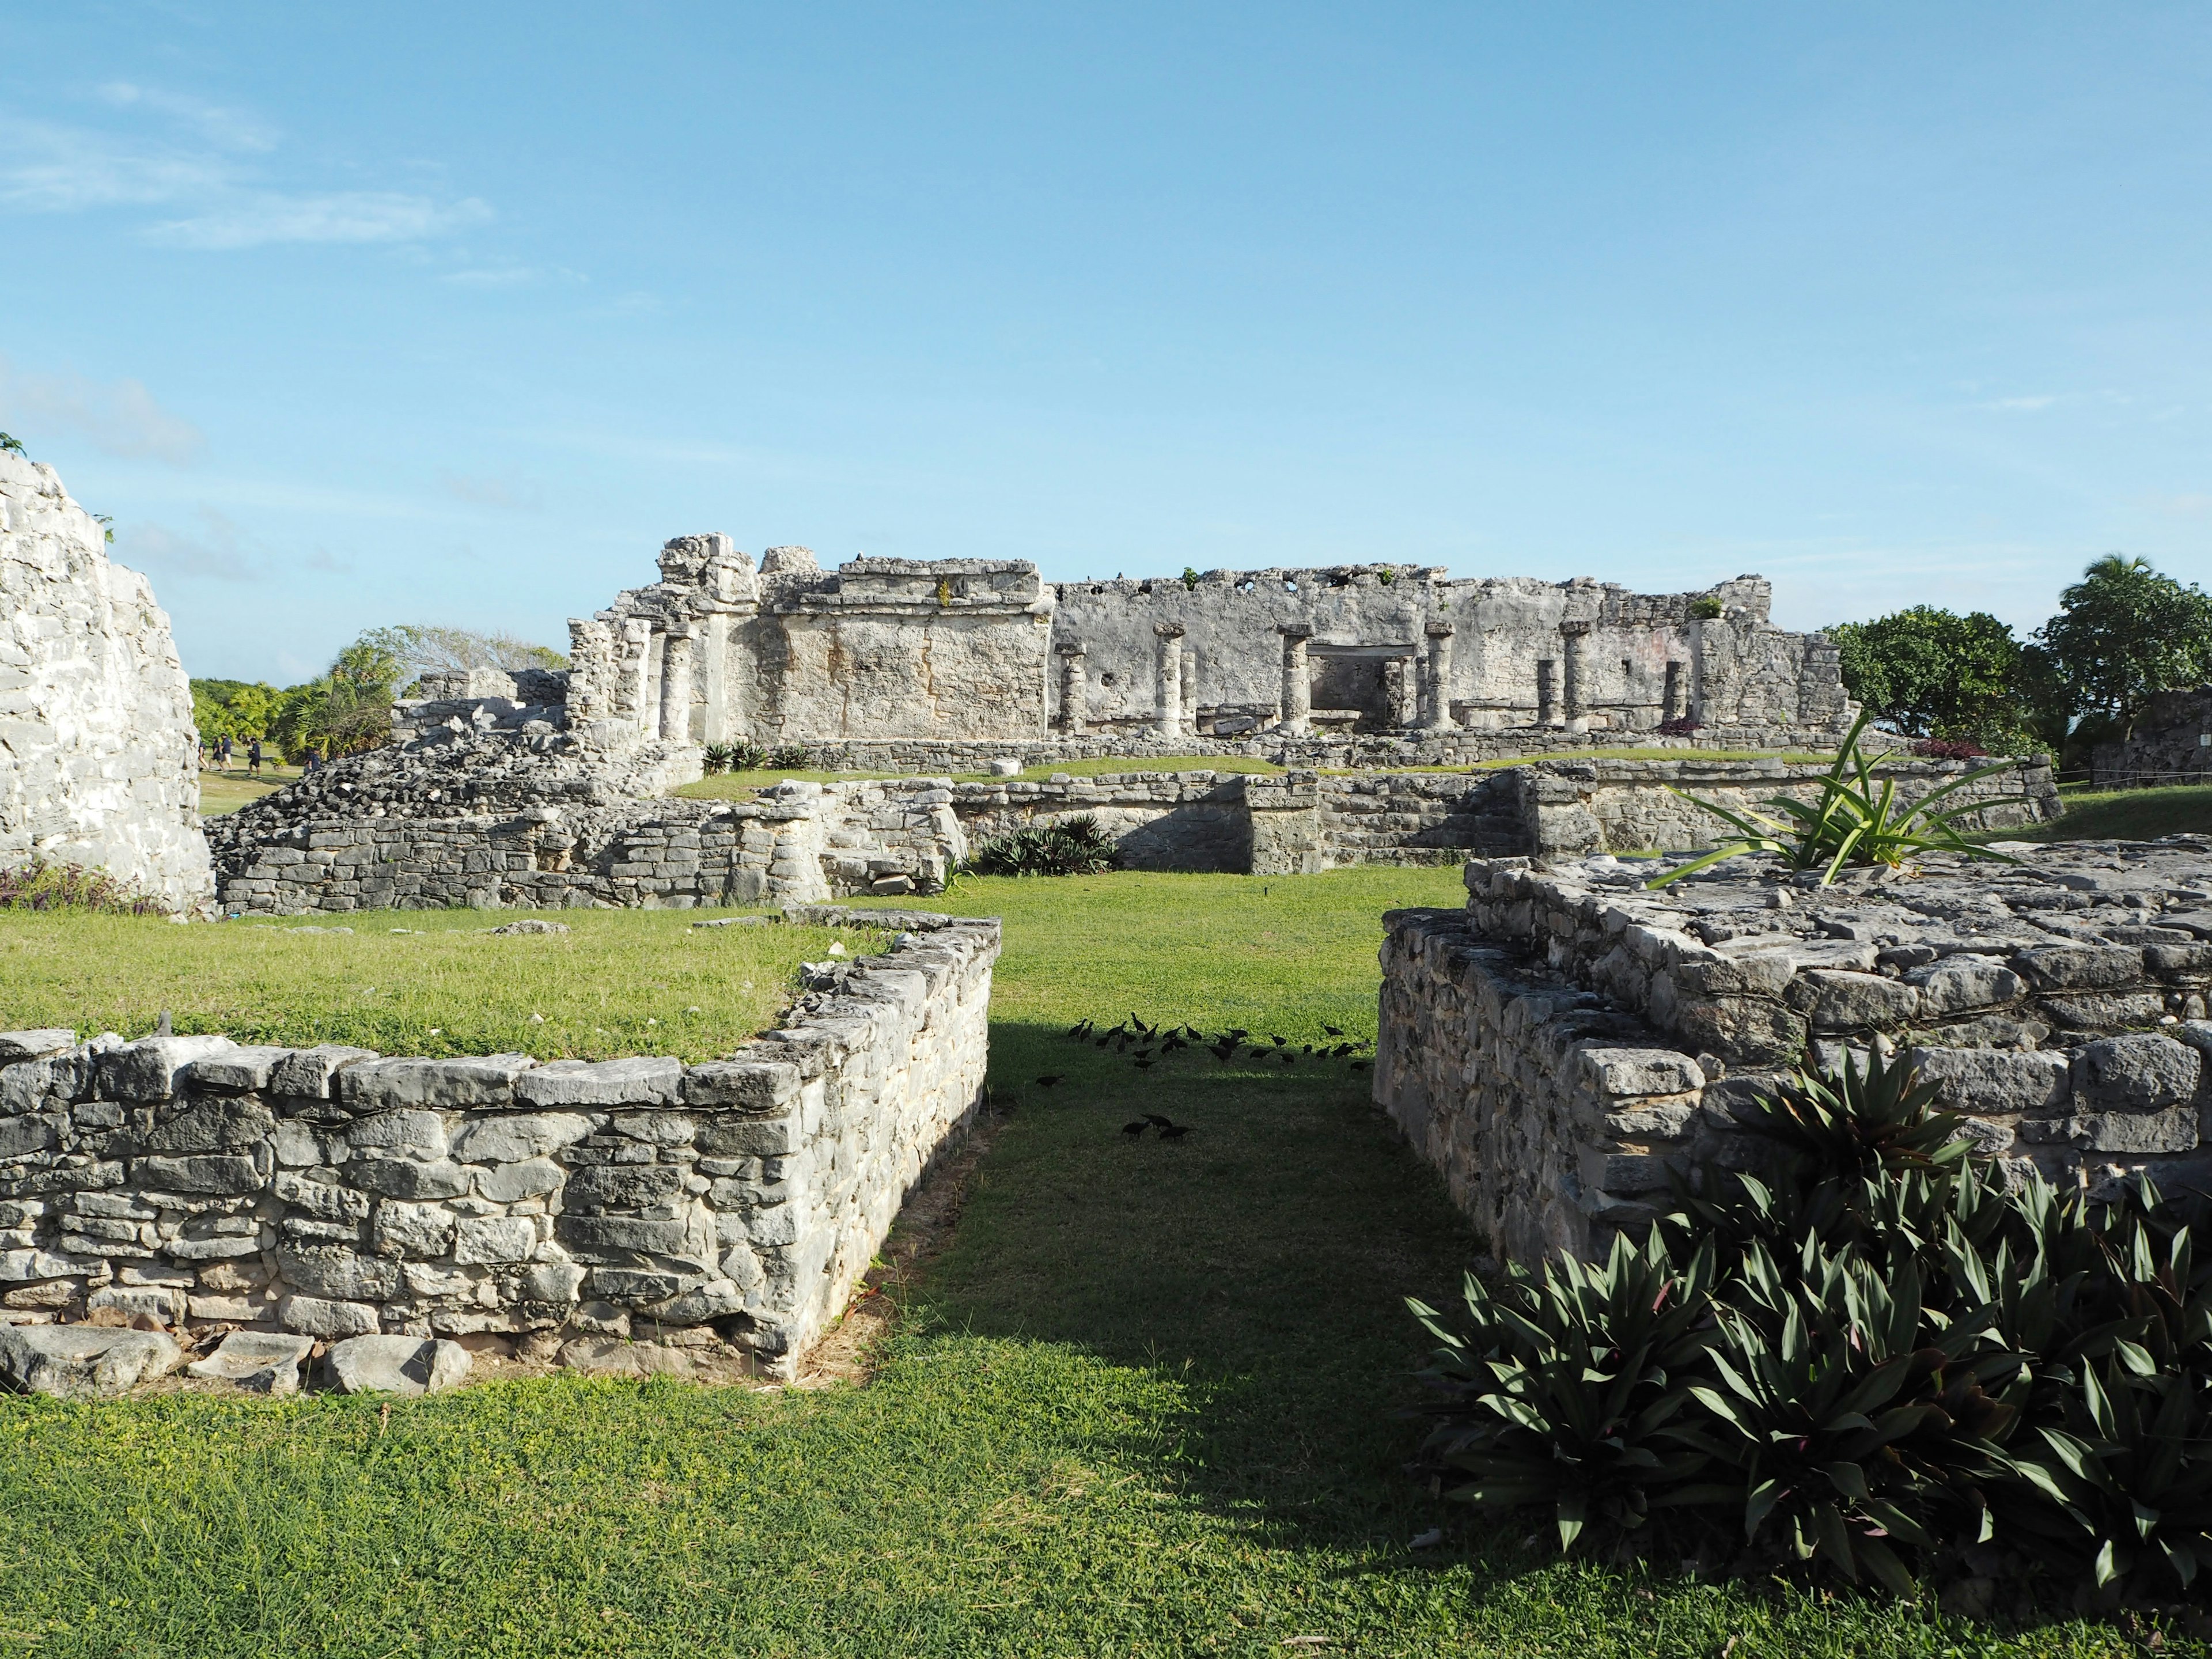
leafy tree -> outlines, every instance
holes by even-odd
[[[2193,685],[2212,677],[2212,596],[2158,572],[2146,560],[2111,554],[2087,566],[2081,580],[2063,590],[2059,611],[2035,636],[2047,659],[2053,707],[2125,736],[2145,701],[2154,693]]]
[[[0,452],[25,455],[27,452],[23,444],[20,440],[3,431],[0,431]]]
[[[396,687],[407,665],[378,638],[383,630],[372,630],[341,652],[325,675],[288,691],[270,728],[289,763],[301,763],[311,753],[325,760],[380,747],[388,740],[391,708]]]
[[[1984,611],[1960,616],[1939,607],[1917,605],[1864,623],[1839,623],[1826,630],[1838,645],[1844,685],[1882,726],[1908,737],[1967,739],[1998,751],[2016,745],[2030,724],[2021,697],[2022,647],[2008,625]]]
[[[267,736],[289,694],[268,684],[217,678],[197,678],[190,681],[195,725],[203,738],[210,740],[227,736],[238,742]]]

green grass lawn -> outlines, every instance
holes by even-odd
[[[245,1042],[355,1044],[392,1054],[429,1055],[518,1052],[544,1059],[655,1054],[699,1060],[720,1057],[767,1027],[792,998],[798,963],[823,958],[838,933],[780,926],[693,928],[690,922],[722,911],[544,912],[571,927],[566,935],[493,936],[489,930],[528,912],[381,912],[179,926],[161,918],[0,911],[0,1030],[74,1025],[83,1036],[108,1029],[132,1037],[149,1034],[167,1009],[178,1032],[222,1032]],[[351,927],[351,935],[303,929]],[[866,946],[846,935],[847,950]]]
[[[0,1401],[0,1651],[55,1655],[1185,1656],[1443,1656],[2118,1655],[2132,1650],[2115,1632],[2062,1623],[2008,1636],[1937,1617],[1929,1606],[1570,1564],[1437,1505],[1401,1473],[1419,1430],[1398,1416],[1425,1341],[1398,1299],[1445,1300],[1479,1243],[1365,1101],[1365,1075],[1334,1066],[1226,1066],[1187,1053],[1149,1072],[1060,1035],[1080,1017],[1241,1024],[1305,1042],[1328,1024],[1371,1036],[1382,909],[1458,901],[1456,871],[1370,869],[1291,878],[1131,874],[1062,881],[970,880],[943,908],[1007,919],[994,1002],[993,1090],[1010,1109],[946,1249],[902,1296],[906,1316],[868,1384],[781,1393],[561,1378],[495,1384],[392,1407],[326,1395],[277,1402],[188,1395],[95,1405]],[[1196,1126],[1181,1144],[1124,1139],[1121,1124],[1146,1109]],[[1443,1546],[1413,1553],[1409,1540],[1442,1522]]]
[[[2155,839],[2171,835],[2212,833],[2212,786],[2174,786],[2106,792],[2062,790],[2065,811],[2057,822],[1979,836],[1975,838],[2049,842],[2113,839]]]
[[[240,768],[225,771],[202,770],[198,775],[200,794],[199,811],[205,817],[232,812],[301,775],[299,769],[265,764],[262,779],[246,775]]]

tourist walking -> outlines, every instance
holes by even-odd
[[[263,757],[262,744],[260,739],[257,738],[251,740],[248,750],[248,775],[257,777],[260,775]]]

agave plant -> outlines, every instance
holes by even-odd
[[[1659,888],[1729,857],[1752,853],[1779,854],[1796,871],[1820,871],[1822,884],[1831,884],[1846,865],[1899,866],[1918,854],[1938,851],[2006,862],[2016,861],[1966,840],[1957,822],[1988,806],[2018,803],[2026,797],[2008,797],[1940,808],[1938,803],[1961,789],[2008,768],[2004,762],[1960,775],[1907,805],[1898,800],[1894,779],[1875,780],[1875,757],[1864,751],[1860,739],[1870,717],[1863,712],[1849,732],[1829,772],[1820,780],[1820,796],[1809,804],[1778,795],[1760,803],[1779,817],[1749,810],[1739,811],[1680,790],[1673,792],[1732,825],[1741,836],[1648,881],[1646,887]]]
[[[730,771],[733,751],[730,744],[711,744],[705,746],[702,759],[703,770],[709,775],[718,775]]]
[[[1425,1376],[1437,1396],[1425,1452],[1442,1491],[1456,1499],[1490,1510],[1540,1505],[1550,1510],[1564,1551],[1595,1520],[1627,1531],[1642,1527],[1656,1510],[1741,1504],[1743,1488],[1726,1474],[1709,1478],[1710,1455],[1682,1436],[1680,1425],[1713,1333],[1710,1298],[1715,1268],[1710,1245],[1678,1264],[1656,1231],[1639,1247],[1617,1236],[1607,1262],[1595,1267],[1567,1258],[1547,1264],[1540,1277],[1514,1266],[1497,1293],[1470,1275],[1463,1291],[1471,1331],[1464,1339],[1444,1328],[1437,1311],[1410,1299],[1408,1305],[1442,1346]]]
[[[1120,857],[1115,843],[1094,816],[1084,813],[1053,823],[1028,825],[977,844],[963,866],[964,873],[1012,876],[1094,874],[1115,867]]]
[[[2019,1412],[1989,1389],[2017,1379],[2022,1362],[1988,1341],[1990,1310],[1956,1310],[1947,1321],[1929,1318],[1916,1261],[1886,1276],[1851,1252],[1826,1253],[1808,1238],[1798,1272],[1780,1272],[1763,1245],[1747,1254],[1744,1274],[1719,1310],[1720,1338],[1710,1358],[1718,1382],[1691,1385],[1704,1416],[1689,1437],[1741,1472],[1746,1493],[1741,1516],[1747,1545],[1784,1549],[1794,1559],[1906,1592],[1912,1577],[1898,1547],[1929,1548],[1953,1528],[1930,1528],[1943,1510],[1980,1504],[1979,1485],[2002,1469],[2002,1442],[2010,1435]]]

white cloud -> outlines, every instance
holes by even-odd
[[[275,131],[249,115],[216,106],[186,95],[117,82],[100,86],[99,94],[103,100],[116,107],[145,106],[197,129],[206,140],[225,149],[256,153],[271,151],[277,143]]]
[[[96,131],[33,119],[0,118],[0,204],[33,212],[66,213],[123,207],[164,207],[180,210],[143,228],[143,236],[158,246],[224,252],[282,243],[387,244],[422,241],[491,218],[491,209],[477,198],[448,199],[417,191],[279,188],[244,158],[273,156],[278,146],[275,131],[247,114],[184,95],[118,82],[100,89],[102,101],[127,117],[150,113],[167,129],[161,135]]]
[[[205,449],[205,436],[194,424],[161,407],[142,381],[129,377],[98,383],[75,374],[47,375],[18,374],[4,356],[0,356],[0,422],[20,437],[31,437],[43,426],[76,433],[105,453],[127,459],[154,459],[183,465],[198,459]]]
[[[149,574],[242,583],[254,580],[260,573],[258,563],[246,551],[239,526],[213,508],[198,509],[203,527],[198,534],[181,532],[154,522],[118,526],[116,556],[125,562],[145,564]]]
[[[374,243],[417,240],[489,218],[490,209],[476,198],[443,204],[422,196],[392,192],[348,191],[312,196],[262,192],[230,200],[210,212],[155,224],[144,232],[147,240],[161,245],[206,250],[227,250],[281,243]]]
[[[535,484],[519,480],[441,472],[439,476],[440,486],[454,499],[472,505],[494,507],[514,511],[536,512],[543,507],[543,493]]]

